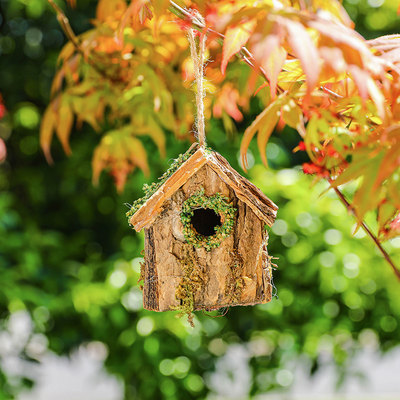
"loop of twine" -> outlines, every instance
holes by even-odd
[[[201,147],[206,145],[205,129],[204,108],[204,104],[203,100],[205,96],[204,83],[204,59],[206,39],[206,34],[201,33],[199,37],[199,47],[198,51],[195,38],[195,30],[189,27],[188,32],[188,37],[190,45],[191,57],[193,61],[196,84],[197,88],[196,93],[196,99],[197,115],[196,117],[197,139]]]

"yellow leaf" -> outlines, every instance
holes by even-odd
[[[123,0],[99,0],[96,11],[96,18],[100,21],[105,21],[109,18],[112,18],[114,14],[123,12],[127,9],[126,2]]]
[[[376,105],[379,117],[384,121],[386,121],[388,116],[387,111],[385,107],[385,98],[383,94],[374,81],[370,76],[367,81],[367,84],[368,92],[371,98],[375,104]]]
[[[118,191],[122,191],[124,187],[128,174],[132,172],[138,166],[146,175],[150,173],[147,161],[147,154],[145,149],[140,140],[134,137],[133,126],[124,126],[122,128],[110,131],[103,137],[100,143],[95,150],[92,160],[93,178],[93,183],[97,184],[102,170],[107,169],[109,170],[115,181]]]
[[[286,124],[291,127],[297,130],[302,137],[306,136],[305,135],[305,131],[303,113],[300,107],[296,103],[292,98],[287,105],[282,106],[282,117]]]
[[[69,155],[71,154],[71,150],[69,144],[69,138],[73,123],[73,114],[70,106],[65,99],[62,104],[59,110],[59,115],[56,127],[56,132],[66,154]]]
[[[65,72],[64,66],[57,71],[57,72],[53,80],[51,88],[51,97],[55,97],[54,96],[61,88],[63,80],[64,80]]]
[[[281,86],[284,82],[291,83],[297,82],[306,80],[305,79],[305,75],[301,67],[299,60],[287,60],[284,64],[283,68],[279,75],[278,80]]]
[[[54,131],[56,119],[55,114],[52,107],[52,104],[50,104],[45,111],[41,122],[40,133],[40,144],[43,151],[46,159],[49,164],[52,164],[53,162],[50,149],[52,138]]]
[[[278,104],[271,108],[271,109],[260,125],[259,132],[257,138],[257,143],[261,158],[264,165],[268,166],[266,155],[266,147],[269,139],[279,119],[280,115],[280,105]]]
[[[221,72],[224,74],[228,63],[230,58],[241,50],[241,49],[247,42],[249,38],[253,32],[256,26],[256,20],[252,19],[239,25],[227,28],[223,45],[223,49],[221,67]]]
[[[312,4],[313,4],[315,11],[324,10],[324,12],[329,12],[333,16],[338,19],[341,23],[351,28],[355,27],[354,26],[354,22],[352,21],[342,5],[338,0],[332,0],[328,1],[324,0],[313,0]]]
[[[279,118],[281,106],[290,100],[286,92],[281,95],[259,114],[250,126],[245,131],[242,139],[240,151],[241,155],[242,163],[246,171],[247,163],[247,150],[252,139],[257,132],[259,132],[258,141],[258,147],[264,164],[267,164],[265,153],[265,147],[272,132]]]
[[[166,141],[164,132],[162,128],[157,124],[153,118],[149,118],[142,127],[135,126],[134,121],[133,122],[132,130],[135,135],[146,135],[150,136],[157,146],[159,150],[162,157],[165,157],[165,145]]]
[[[276,95],[277,84],[279,75],[286,60],[287,54],[286,50],[282,47],[278,46],[271,51],[269,58],[264,61],[263,65],[270,83],[270,87],[271,95],[272,99],[274,99]]]
[[[72,42],[67,42],[65,46],[62,49],[58,57],[57,62],[59,63],[68,59],[75,53],[75,48]]]

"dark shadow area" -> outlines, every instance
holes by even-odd
[[[222,225],[221,218],[214,210],[201,208],[201,209],[195,209],[192,217],[191,221],[193,228],[200,234],[206,236],[210,236],[215,234],[215,228]]]

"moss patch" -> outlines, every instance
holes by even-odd
[[[185,256],[180,261],[184,274],[179,285],[178,286],[175,293],[176,298],[180,303],[180,305],[173,308],[175,310],[180,311],[180,315],[186,314],[188,317],[188,321],[192,327],[194,326],[193,319],[193,312],[195,309],[195,296],[206,286],[207,276],[197,261],[193,249],[188,246],[186,247]]]
[[[218,193],[210,197],[205,196],[203,188],[202,190],[187,199],[183,204],[181,214],[181,221],[183,225],[183,233],[185,238],[188,243],[198,248],[203,247],[208,251],[220,245],[223,239],[227,237],[231,234],[235,220],[236,208],[229,204],[227,198]],[[192,227],[191,220],[195,209],[212,209],[215,213],[220,215],[222,224],[215,227],[215,235],[205,236],[200,234]]]
[[[244,279],[242,275],[242,268],[239,264],[235,264],[230,267],[230,273],[227,278],[226,282],[225,291],[225,296],[227,296],[229,303],[235,304],[240,302],[240,301],[244,286]]]

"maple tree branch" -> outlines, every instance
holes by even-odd
[[[116,79],[110,76],[91,59],[93,55],[85,53],[81,46],[78,38],[75,34],[70,24],[69,20],[61,8],[52,0],[47,0],[50,6],[52,7],[56,14],[57,19],[63,31],[67,38],[73,45],[77,52],[82,55],[89,65],[101,75],[105,78],[109,79],[114,82],[119,81],[119,79]],[[73,0],[69,0],[72,1],[73,5]]]
[[[203,22],[187,9],[181,7],[172,0],[170,0],[171,7],[168,7],[172,13],[182,19],[184,19],[191,23],[192,28],[203,31],[205,29],[219,37],[220,41],[225,39],[224,34],[207,27]],[[367,234],[373,241],[385,259],[391,267],[397,278],[400,280],[400,270],[395,265],[393,261],[380,242],[365,222],[361,220],[361,226]],[[257,68],[268,82],[269,80],[264,69],[256,64],[255,59],[251,52],[244,46],[243,46],[237,56],[247,63],[252,69]],[[352,213],[359,222],[356,212],[352,206],[347,200],[343,194],[338,188],[334,188],[337,195],[348,211]],[[318,88],[334,99],[339,100],[344,97],[323,86]],[[307,8],[307,0],[303,4],[303,8]],[[278,86],[278,90],[283,91],[283,89]]]
[[[217,36],[221,40],[225,40],[225,35],[208,27],[194,15],[186,9],[181,7],[177,4],[174,1],[170,0],[171,7],[168,8],[172,13],[182,19],[190,21],[193,27],[198,30],[203,30],[206,28],[207,32],[209,32]],[[256,68],[259,70],[266,80],[268,80],[267,74],[264,69],[260,66],[255,65],[255,59],[251,52],[244,46],[243,46],[236,56],[240,58],[253,69]],[[283,92],[283,89],[278,86],[278,91]]]
[[[193,28],[202,31],[206,28],[208,33],[209,32],[217,36],[218,36],[220,43],[225,39],[225,35],[213,29],[208,27],[198,18],[192,13],[188,10],[180,6],[172,0],[170,0],[170,5],[169,9],[173,14],[182,19],[184,19],[191,22]],[[262,66],[258,65],[253,55],[244,45],[236,55],[236,56],[240,58],[253,69],[257,69],[269,83],[269,79],[265,70]],[[344,97],[320,85],[319,89],[331,96],[336,100],[344,98]],[[279,93],[283,93],[284,89],[277,84],[277,89]],[[303,6],[307,8],[305,4]]]
[[[78,51],[83,55],[84,53],[80,46],[78,39],[75,34],[70,24],[68,19],[61,8],[53,1],[55,0],[48,0],[48,2],[52,8],[53,8],[56,13],[57,19],[59,22],[62,29],[67,37]]]
[[[372,239],[379,250],[392,269],[397,278],[400,280],[400,270],[396,266],[390,256],[384,248],[378,239],[373,233],[366,223],[363,221],[361,221],[361,225],[364,230],[368,236]],[[333,187],[337,195],[348,211],[355,216],[355,218],[359,221],[355,210],[349,202],[344,195],[337,187]]]

